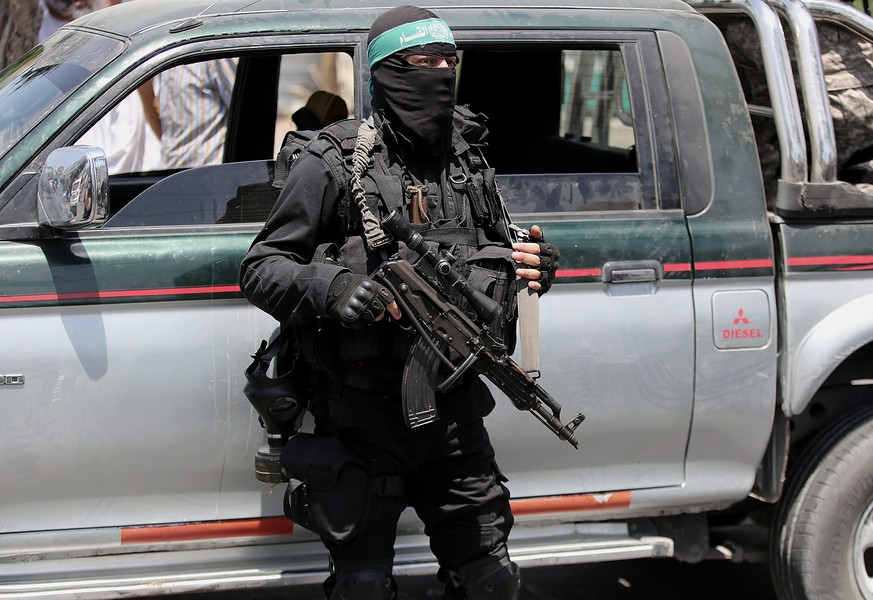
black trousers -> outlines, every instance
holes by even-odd
[[[343,545],[326,542],[339,576],[363,568],[383,568],[390,571],[393,561],[397,522],[406,505],[412,506],[424,524],[431,548],[441,567],[454,571],[469,562],[485,556],[505,544],[513,522],[509,504],[509,493],[494,459],[494,451],[482,419],[494,408],[494,400],[487,386],[478,377],[457,389],[437,396],[438,421],[411,430],[404,425],[400,394],[352,387],[335,381],[329,394],[330,414],[328,419],[324,405],[315,407],[317,433],[326,429],[368,462],[377,476],[399,475],[405,478],[405,491],[397,496],[370,496],[370,509],[360,536]]]

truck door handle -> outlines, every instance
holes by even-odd
[[[620,261],[608,262],[603,265],[602,272],[602,282],[611,284],[630,283],[653,282],[660,281],[663,277],[663,268],[660,262],[653,260],[639,260],[635,261]]]

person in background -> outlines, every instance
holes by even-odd
[[[100,9],[113,4],[117,4],[119,0],[40,0],[43,16],[40,28],[37,37],[37,42],[41,43],[65,24],[83,15]]]
[[[101,147],[106,155],[109,174],[134,173],[160,169],[162,164],[160,141],[146,121],[145,111],[140,95],[135,93],[129,95],[113,108],[78,140],[77,144]]]
[[[152,170],[160,167],[160,145],[158,139],[151,129],[147,126],[142,102],[139,94],[131,94],[112,108],[109,112],[78,140],[76,144],[100,147],[106,154],[109,174],[128,173]],[[87,13],[118,4],[122,0],[42,0],[43,4],[44,16],[39,36],[41,41],[52,34],[64,24]]]
[[[236,74],[237,58],[222,58],[177,66],[156,75],[151,81],[139,89],[148,122],[161,141],[161,157],[164,168],[188,168],[222,163],[228,116]]]
[[[298,130],[316,130],[340,120],[348,118],[348,109],[345,101],[340,97],[327,91],[317,90],[309,97],[305,105],[292,114],[291,118]]]

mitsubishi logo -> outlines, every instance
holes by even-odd
[[[743,309],[739,308],[736,316],[733,320],[733,326],[742,326],[729,329],[723,329],[722,332],[723,339],[742,339],[753,338],[764,339],[763,333],[760,328],[741,327],[750,325],[750,320],[746,317]]]
[[[748,324],[750,323],[749,319],[744,316],[744,312],[741,307],[738,311],[738,317],[733,320],[733,325],[740,324]]]

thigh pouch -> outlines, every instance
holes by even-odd
[[[288,518],[326,540],[338,544],[348,543],[355,539],[366,523],[373,494],[388,496],[398,496],[405,493],[405,480],[399,476],[374,476],[365,461],[338,440],[331,437],[299,433],[289,440],[282,453],[281,464],[289,479],[284,501],[284,511]]]

